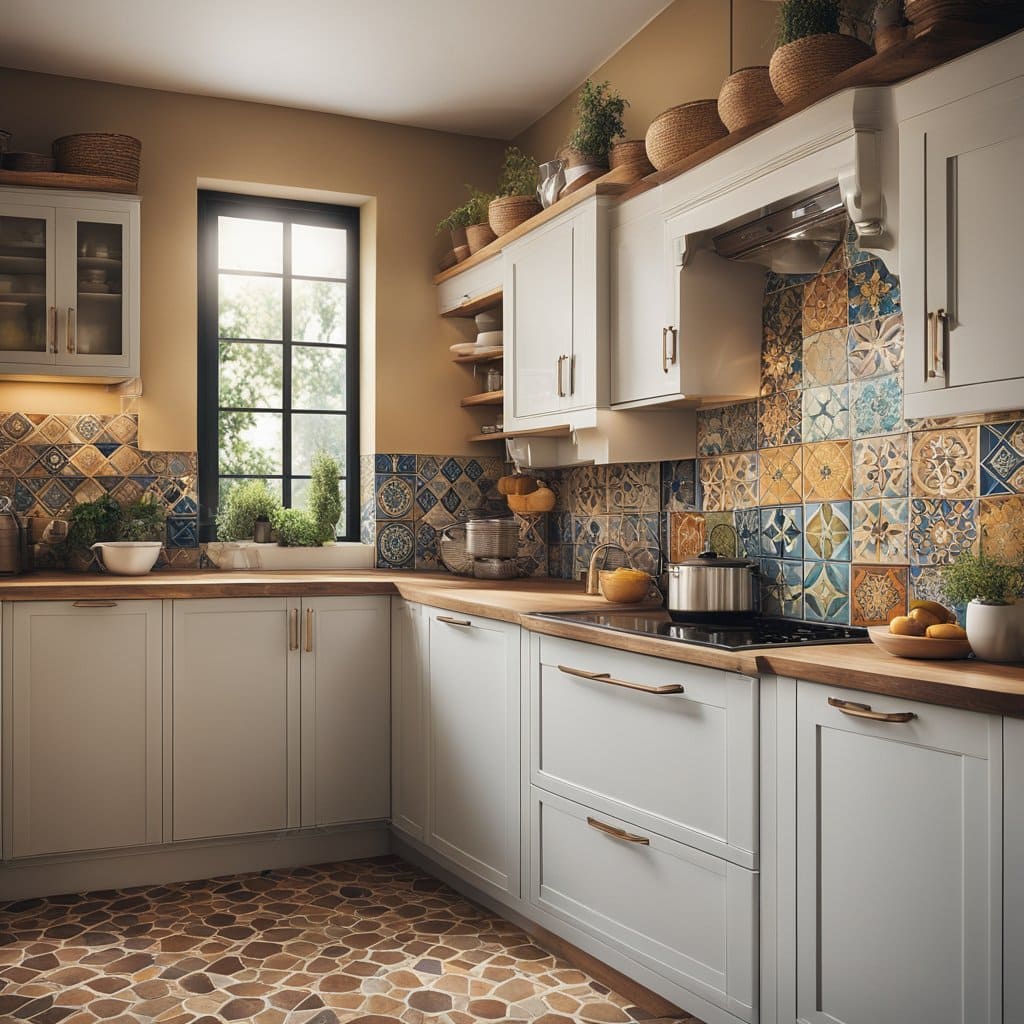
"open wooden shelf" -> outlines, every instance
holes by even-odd
[[[471,442],[478,442],[509,439],[526,436],[551,437],[568,437],[571,433],[571,427],[567,425],[561,425],[542,428],[537,428],[506,432],[484,433],[470,436],[467,440]]]
[[[469,396],[461,400],[461,407],[498,406],[503,404],[504,390],[496,390],[498,391],[486,392]]]
[[[114,177],[56,172],[37,172],[6,170],[0,170],[0,185],[20,186],[121,193],[137,193],[138,182]]]
[[[461,305],[441,314],[443,318],[466,318],[473,317],[480,313],[496,308],[502,304],[503,290],[499,287],[465,302]]]
[[[475,354],[470,354],[451,357],[454,363],[471,365],[481,363],[501,361],[504,357],[503,351],[498,353],[484,354],[479,355]]]

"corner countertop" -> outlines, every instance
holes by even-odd
[[[835,686],[983,712],[1024,717],[1024,663],[1001,665],[975,661],[923,661],[894,658],[872,644],[812,645],[733,652],[608,631],[585,625],[538,618],[532,613],[611,608],[603,598],[585,595],[581,583],[539,578],[507,581],[483,581],[443,574],[371,570],[304,572],[273,572],[181,571],[167,570],[140,577],[117,577],[95,574],[39,573],[0,582],[0,601],[177,599],[239,597],[394,596],[448,610],[519,624],[531,631],[672,660],[751,675],[777,674]]]

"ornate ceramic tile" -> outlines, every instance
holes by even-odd
[[[412,522],[390,522],[377,529],[377,568],[414,569],[415,537]]]
[[[850,436],[849,385],[833,385],[828,386],[808,388],[803,391],[803,405],[802,432],[805,443],[810,442],[844,439]]]
[[[556,510],[548,515],[548,538],[550,544],[572,544],[574,541],[572,525],[572,514],[567,511]]]
[[[563,545],[549,545],[548,573],[552,578],[573,579],[574,547],[570,544]]]
[[[847,275],[845,270],[833,273],[821,274],[804,287],[804,297],[802,333],[804,337],[823,331],[846,326],[848,322],[847,283]]]
[[[759,504],[764,506],[801,502],[803,471],[803,448],[799,444],[777,448],[765,448],[760,451],[760,491]]]
[[[704,512],[721,511],[727,509],[727,498],[724,455],[715,457],[699,459],[698,464],[700,491],[700,506]]]
[[[599,544],[613,542],[610,530],[610,517],[605,515],[597,516],[573,516],[573,540],[575,545],[593,547]]]
[[[723,456],[726,491],[726,506],[721,511],[754,507],[758,505],[758,485],[759,481],[758,468],[758,452],[743,452]]]
[[[822,265],[820,272],[822,274],[828,274],[847,270],[849,266],[846,248],[845,240],[838,242]]]
[[[983,496],[1005,494],[1024,493],[1024,420],[1016,420],[1011,422],[980,426],[980,492]]]
[[[898,279],[889,272],[881,260],[873,259],[851,269],[848,276],[849,323],[853,324],[890,316],[900,311],[900,287]]]
[[[707,456],[753,450],[757,447],[757,402],[755,400],[718,408],[699,410],[697,414],[697,455]]]
[[[796,618],[804,618],[803,562],[799,561],[787,561],[766,558],[761,560],[761,585],[763,614]]]
[[[519,526],[518,562],[521,574],[525,576],[547,576],[548,569],[547,514],[536,514],[527,516],[515,516]]]
[[[660,467],[658,463],[614,464],[608,467],[607,484],[607,507],[609,512],[656,512],[660,504]]]
[[[790,334],[795,327],[799,333],[802,323],[804,301],[804,284],[787,284],[784,288],[766,290],[763,307],[763,324],[765,328],[780,336]]]
[[[759,426],[758,447],[763,448],[794,444],[799,444],[802,439],[802,396],[799,388],[763,396],[759,401]]]
[[[737,541],[734,512],[713,512],[705,514],[705,527],[712,549],[723,557],[733,558],[737,556]]]
[[[854,438],[895,432],[903,429],[902,411],[903,407],[903,392],[900,374],[893,374],[851,382],[851,395],[851,431]]]
[[[669,561],[675,563],[695,557],[704,549],[705,537],[705,523],[704,516],[698,513],[672,512],[669,514]]]
[[[802,553],[803,507],[798,505],[760,509],[761,527],[761,555],[771,558],[780,558],[799,559]]]
[[[961,626],[965,621],[965,606],[955,606],[948,598],[943,587],[942,566],[930,565],[926,566],[912,565],[909,570],[910,576],[910,591],[909,595],[910,599],[931,600],[936,601],[955,611]]]
[[[696,509],[696,460],[685,460],[667,461],[661,463],[661,508],[666,511],[691,511]]]
[[[851,624],[861,626],[886,624],[895,616],[905,614],[908,606],[908,570],[904,567],[855,566],[852,569],[851,600]]]
[[[905,564],[908,560],[908,504],[906,499],[879,499],[875,500],[857,500],[852,503],[852,556],[854,561],[887,564]]]
[[[910,563],[917,565],[940,565],[953,561],[962,551],[976,551],[978,538],[975,501],[916,498],[911,500],[909,537],[910,541]]]
[[[851,556],[851,502],[830,502],[828,503],[809,503],[805,509],[804,546],[803,555],[807,560],[848,561]]]
[[[765,326],[761,357],[761,396],[780,391],[800,387],[803,379],[802,362],[802,338],[799,323],[781,332]]]
[[[981,551],[988,556],[1017,564],[1024,564],[1024,496],[1013,495],[1001,497],[984,497],[979,501],[978,516]]]
[[[852,496],[852,466],[851,441],[842,440],[803,445],[803,496],[805,501],[834,501],[848,499]]]
[[[850,565],[845,562],[804,562],[804,615],[809,620],[823,621],[845,624],[850,622]]]
[[[809,387],[848,383],[849,376],[847,342],[847,328],[841,327],[806,336],[803,341],[803,357],[804,386]]]
[[[580,466],[572,468],[569,475],[570,503],[575,514],[584,515],[598,515],[608,512],[608,490],[607,486],[608,466]]]
[[[734,524],[737,534],[737,553],[739,557],[755,559],[761,556],[761,540],[760,509],[756,508],[737,510],[734,514]]]
[[[882,319],[872,320],[850,326],[848,330],[849,368],[851,378],[869,378],[898,372],[902,369],[904,357],[904,341],[903,318],[901,314],[895,314]]]
[[[376,483],[376,502],[378,519],[413,519],[417,506],[415,500],[415,478],[411,476],[385,475],[379,473]]]
[[[858,498],[889,498],[906,497],[909,492],[909,434],[895,434],[870,438],[853,440],[853,497]]]
[[[911,494],[915,496],[937,498],[969,498],[977,494],[977,427],[945,430],[914,432],[911,443]]]

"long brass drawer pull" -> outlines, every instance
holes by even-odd
[[[885,713],[873,711],[870,705],[838,699],[830,696],[827,703],[849,716],[867,719],[874,721],[893,723],[905,723],[917,718],[916,712]]]
[[[296,607],[290,610],[289,641],[289,650],[294,651],[299,650],[300,643],[299,638],[299,611]]]
[[[117,607],[117,601],[93,599],[91,600],[86,599],[82,600],[77,600],[73,602],[73,606],[77,608],[110,608]]]
[[[437,615],[437,621],[452,625],[464,627],[468,627],[472,626],[472,622],[470,620],[460,619],[442,615]]]
[[[686,692],[681,684],[668,684],[656,687],[614,678],[608,673],[596,673],[559,665],[557,667],[560,672],[576,677],[657,695],[670,694],[676,694]]]
[[[650,838],[630,833],[588,816],[587,821],[588,826],[613,838],[629,843],[637,845],[650,846]]]
[[[306,612],[306,631],[305,650],[307,654],[313,652],[313,610],[309,607]]]

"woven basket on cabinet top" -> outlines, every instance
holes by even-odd
[[[717,100],[711,99],[691,102],[670,108],[658,116],[648,128],[645,141],[648,158],[657,170],[662,170],[680,161],[728,133],[717,112]]]
[[[495,240],[495,235],[489,224],[484,223],[467,226],[466,230],[469,250],[472,255],[490,243]]]
[[[776,49],[771,58],[769,68],[770,79],[774,90],[783,104],[792,102],[825,85],[835,76],[859,63],[872,55],[872,48],[855,37],[838,33],[824,33],[795,40]]]
[[[489,224],[496,236],[500,237],[532,217],[541,212],[541,204],[535,196],[524,195],[498,197],[490,202],[488,209],[488,218]]]
[[[946,21],[977,23],[998,20],[1000,13],[1009,13],[1013,4],[1004,0],[937,0],[908,0],[905,4],[905,16],[919,32],[938,23]]]
[[[647,156],[645,140],[625,140],[613,143],[609,152],[609,164],[611,169],[615,170],[621,168],[624,175],[638,180],[651,173],[654,169]]]
[[[82,133],[61,137],[53,142],[53,154],[57,161],[58,170],[62,172],[112,177],[137,183],[140,169],[141,141],[128,135],[105,133]]]
[[[754,66],[738,70],[726,79],[720,91],[717,103],[718,115],[731,133],[769,118],[780,109],[781,103],[772,87],[767,66]]]
[[[53,172],[57,166],[53,157],[29,152],[13,152],[9,151],[3,155],[3,169],[26,172]]]

